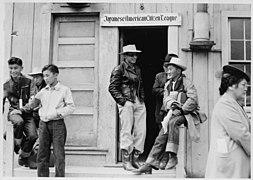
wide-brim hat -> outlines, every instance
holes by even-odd
[[[38,67],[34,67],[31,73],[29,73],[27,74],[31,76],[38,75],[43,75],[42,70],[42,69]]]
[[[143,51],[141,51],[136,49],[136,46],[131,44],[132,45],[123,46],[123,51],[118,54],[124,54],[130,52],[139,53]]]
[[[162,59],[163,62],[170,62],[172,57],[174,57],[178,58],[178,56],[177,55],[173,53],[168,53],[170,54],[166,54],[165,59]]]
[[[168,64],[169,65],[174,65],[182,69],[182,71],[185,71],[187,69],[186,64],[187,63],[183,60],[179,58],[174,57],[173,56]]]
[[[227,73],[235,76],[239,78],[245,78],[249,83],[250,79],[249,76],[244,72],[241,70],[233,66],[229,65],[225,65],[224,67],[223,65],[223,73]]]

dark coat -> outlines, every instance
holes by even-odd
[[[156,99],[156,104],[155,113],[156,121],[157,123],[161,123],[161,121],[163,121],[164,116],[162,112],[163,111],[160,111],[163,104],[164,87],[165,83],[166,83],[167,75],[165,72],[161,72],[157,74],[155,78],[155,83],[154,81],[152,92]]]
[[[7,81],[4,84],[4,102],[6,98],[7,98],[10,103],[10,111],[14,109],[19,109],[19,99],[23,99],[22,100],[23,107],[28,102],[31,96],[35,95],[35,90],[34,83],[32,83],[32,80],[22,75],[21,76],[18,82],[14,82],[12,78],[11,78]]]
[[[111,74],[110,80],[109,91],[112,96],[116,102],[117,103],[123,106],[124,106],[125,102],[128,101],[134,102],[135,100],[135,96],[134,92],[136,92],[136,96],[138,97],[140,102],[144,102],[144,93],[142,85],[141,72],[139,67],[135,65],[133,70],[125,61],[122,61],[119,65],[114,68]]]

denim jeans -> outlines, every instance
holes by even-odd
[[[53,145],[53,151],[55,159],[55,177],[65,177],[65,152],[64,148],[66,140],[66,137],[67,133],[65,124],[63,119],[59,120],[53,120],[48,122],[40,121],[39,128],[39,146],[37,159],[37,163],[38,167],[37,172],[38,177],[49,177],[49,169],[50,153],[50,148],[52,143]]]
[[[8,120],[12,122],[14,129],[14,137],[16,144],[17,145],[21,146],[22,153],[21,153],[24,157],[28,157],[29,156],[34,144],[35,144],[36,140],[38,137],[37,133],[37,129],[33,118],[32,115],[28,114],[21,115],[17,114],[13,115],[8,115]]]
[[[157,168],[159,168],[160,159],[165,151],[168,152],[166,151],[177,153],[178,146],[179,142],[179,129],[178,129],[181,124],[186,123],[186,118],[185,120],[184,116],[172,116],[172,119],[169,121],[168,126],[168,130],[165,134],[163,129],[162,127],[158,135],[150,152],[146,161],[146,163],[148,163]],[[170,145],[170,149],[166,149],[168,148],[168,142],[171,146]]]

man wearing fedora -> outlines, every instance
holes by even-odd
[[[139,154],[143,153],[144,149],[144,145],[146,136],[146,108],[144,102],[144,93],[142,85],[142,81],[140,68],[135,64],[137,59],[137,53],[140,53],[141,51],[136,49],[136,46],[131,44],[123,47],[123,52],[119,53],[124,56],[124,60],[117,66],[113,70],[111,74],[110,80],[109,91],[112,96],[116,102],[119,111],[120,123],[120,147],[122,151],[123,159],[123,169],[130,171],[141,166],[138,160]]]
[[[175,57],[172,57],[170,61],[167,65],[167,76],[168,80],[165,84],[164,90],[163,105],[166,111],[171,113],[171,116],[169,116],[169,121],[166,122],[166,117],[162,122],[163,127],[160,131],[158,136],[155,141],[153,146],[145,163],[145,164],[138,169],[133,171],[136,174],[148,173],[152,173],[152,168],[158,170],[160,161],[159,162],[159,157],[165,152],[166,155],[169,156],[169,160],[165,168],[166,169],[170,169],[176,166],[177,162],[177,154],[179,142],[179,126],[184,123],[188,128],[189,134],[192,140],[197,141],[199,140],[199,135],[196,129],[195,124],[199,126],[200,122],[206,121],[206,117],[204,114],[200,116],[199,108],[198,104],[197,91],[192,83],[182,72],[187,69],[185,61]]]
[[[156,122],[158,125],[160,130],[162,127],[161,122],[162,122],[164,117],[166,113],[164,107],[162,106],[163,104],[164,86],[168,79],[167,80],[167,75],[168,65],[172,57],[179,57],[175,54],[169,53],[171,54],[166,54],[165,59],[161,61],[163,61],[163,67],[164,71],[157,74],[156,73],[155,81],[153,85],[153,87],[152,92],[155,97],[156,101],[155,114]],[[161,158],[160,167],[160,169],[165,169],[165,167],[168,161],[168,155],[164,153]]]
[[[46,86],[46,84],[43,78],[43,75],[41,69],[38,67],[34,67],[34,68],[31,73],[27,74],[32,77],[33,77],[33,82],[35,85],[35,94],[37,94],[40,90]],[[38,129],[39,122],[40,120],[38,112],[39,108],[40,107],[36,107],[33,111],[33,113],[34,119],[37,127]]]

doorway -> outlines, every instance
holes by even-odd
[[[167,26],[163,27],[134,27],[128,28],[130,27],[119,28],[120,38],[119,44],[120,42],[119,48],[120,46],[119,52],[123,48],[121,47],[130,44],[135,44],[137,49],[143,51],[138,56],[137,62],[136,64],[140,67],[142,75],[143,84],[145,96],[145,102],[147,113],[147,120],[146,118],[147,124],[147,133],[145,142],[144,153],[140,156],[141,160],[145,160],[151,149],[153,145],[155,139],[159,133],[159,129],[156,123],[155,118],[155,98],[152,94],[152,89],[154,82],[156,74],[163,71],[162,65],[163,63],[162,61],[167,53],[168,45],[168,27]],[[118,129],[117,136],[118,134],[117,140],[118,148],[118,161],[121,161],[121,154],[119,146],[119,122],[117,128]],[[121,55],[119,60],[123,60]]]

